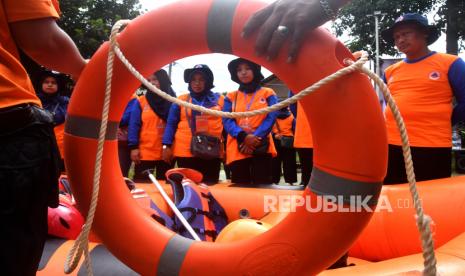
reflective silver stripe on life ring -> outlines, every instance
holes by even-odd
[[[78,116],[68,115],[66,120],[65,129],[65,133],[67,133],[74,136],[93,139],[98,139],[100,130],[101,120],[89,118]],[[109,121],[107,126],[107,130],[105,140],[117,140],[117,130],[120,122],[113,122]]]
[[[358,196],[364,199],[370,196],[370,200],[367,201],[367,205],[374,206],[377,204],[379,195],[382,187],[382,182],[360,182],[339,177],[325,172],[315,167],[313,167],[312,173],[309,185],[310,190],[317,195],[321,195],[342,196],[344,203],[351,203],[351,197]]]
[[[235,13],[239,0],[214,0],[211,7],[208,15],[207,28],[207,38],[208,46],[211,52],[218,53],[223,53],[232,54],[232,46],[231,39],[232,25]]]
[[[157,273],[158,276],[175,276],[179,275],[184,259],[190,247],[194,240],[192,240],[176,234],[169,240],[161,256],[158,264]]]

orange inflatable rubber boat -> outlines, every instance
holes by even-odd
[[[321,275],[339,275],[358,274],[365,275],[421,272],[423,262],[418,231],[415,225],[414,211],[407,185],[384,186],[381,192],[379,206],[368,225],[350,249],[347,263],[355,266],[322,272]],[[465,176],[417,183],[423,201],[425,212],[432,217],[434,224],[434,238],[439,271],[441,275],[464,275],[465,221],[464,217],[465,199]],[[258,187],[242,187],[226,182],[209,187],[212,193],[225,209],[231,222],[220,234],[216,242],[225,243],[251,238],[267,231],[287,216],[287,211],[266,213],[264,206],[266,197],[281,197],[289,199],[293,196],[299,196],[301,192],[300,188],[273,185]],[[46,244],[38,275],[61,275],[66,253],[72,243],[61,240],[49,240]],[[90,247],[93,260],[94,275],[103,275],[102,270],[115,276],[122,271],[126,273],[132,270],[117,261],[111,254],[101,247],[98,254],[92,253],[97,244],[91,243]],[[155,187],[150,184],[136,184],[139,197],[133,197],[144,210],[148,208],[150,198],[165,212],[173,216],[168,207]],[[170,185],[163,185],[167,193],[172,196],[172,191]],[[82,262],[78,270],[84,272]],[[146,191],[150,197],[143,193],[142,189]],[[245,215],[250,219],[242,219]]]

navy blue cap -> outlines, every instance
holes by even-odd
[[[429,25],[427,17],[421,15],[417,13],[406,13],[396,19],[394,24],[389,28],[381,32],[382,38],[388,43],[393,45],[394,43],[393,33],[395,28],[401,25],[411,23],[417,24],[418,26],[423,27],[426,31],[428,35],[427,40],[427,45],[434,43],[438,39],[440,35],[440,31],[437,27],[433,25]]]
[[[198,64],[193,67],[194,68],[185,69],[184,74],[184,80],[186,83],[190,83],[195,72],[196,73],[200,73],[205,77],[207,89],[210,89],[214,87],[213,83],[214,81],[214,77],[213,73],[209,67],[208,65],[202,64]]]

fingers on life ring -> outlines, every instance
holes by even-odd
[[[253,275],[313,275],[324,269],[345,252],[370,219],[371,213],[363,210],[356,212],[311,212],[304,206],[298,207],[276,226],[267,232],[245,241],[223,244],[194,241],[180,236],[156,223],[131,199],[119,170],[116,134],[119,121],[127,102],[139,83],[116,58],[113,74],[111,104],[102,166],[99,201],[93,229],[112,253],[141,275],[242,275],[246,273]],[[218,52],[237,55],[261,64],[272,71],[294,91],[299,91],[344,67],[343,60],[352,56],[346,48],[325,30],[320,28],[311,33],[312,38],[305,41],[298,59],[294,64],[287,64],[285,48],[273,62],[254,56],[254,38],[244,40],[240,34],[247,18],[267,3],[255,0],[231,0],[193,1],[180,1],[161,7],[133,20],[117,38],[121,51],[145,77],[173,60],[197,54]],[[377,98],[367,77],[358,73],[353,73],[323,87],[317,92],[303,99],[302,104],[311,126],[314,142],[314,168],[311,182],[303,194],[310,204],[315,204],[324,195],[338,196],[348,204],[353,197],[370,198],[368,205],[375,205],[386,169],[387,147],[385,126]],[[79,79],[69,108],[65,134],[66,165],[79,209],[86,215],[90,201],[94,165],[105,87],[106,65],[109,44],[105,43],[92,58]]]

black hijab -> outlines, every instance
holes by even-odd
[[[166,121],[167,119],[169,110],[171,106],[171,102],[168,101],[151,91],[147,89],[147,92],[145,96],[149,105],[152,109],[162,120]],[[158,80],[160,84],[160,90],[165,92],[171,96],[176,97],[176,95],[171,86],[172,84],[166,71],[162,69],[155,72],[154,74]]]
[[[232,80],[240,85],[239,90],[246,93],[252,93],[256,91],[264,77],[261,72],[261,66],[249,60],[242,58],[238,58],[231,61],[228,65],[228,69],[230,73]],[[254,79],[249,83],[245,84],[240,81],[237,75],[237,69],[242,62],[248,65],[253,70]]]

